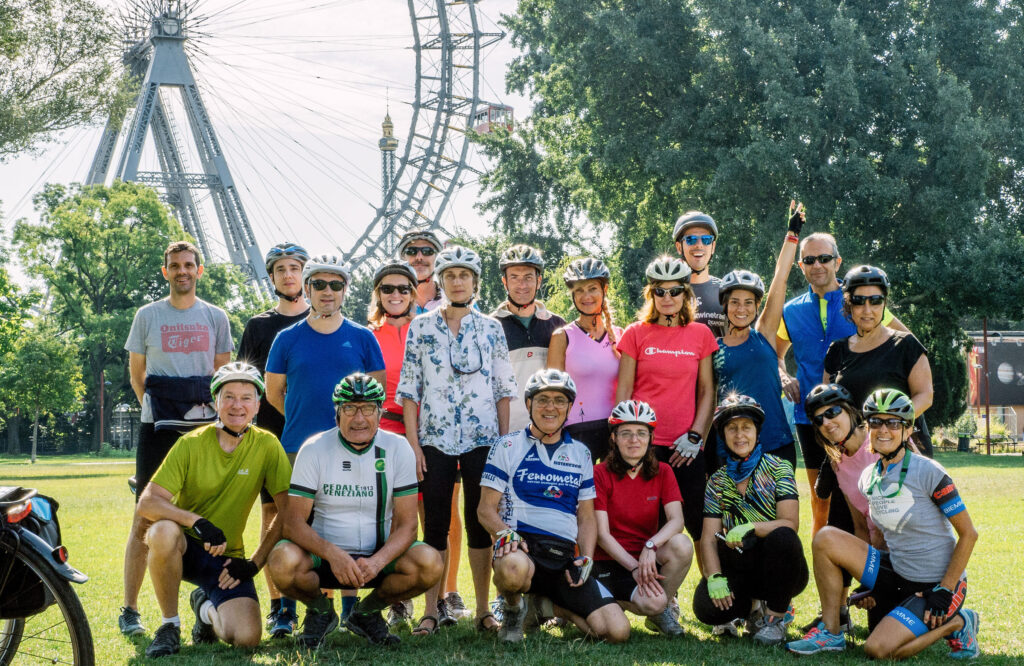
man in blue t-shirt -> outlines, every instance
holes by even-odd
[[[385,364],[379,345],[370,330],[344,318],[341,309],[350,274],[348,267],[337,256],[320,256],[309,260],[303,268],[303,283],[310,306],[309,315],[303,320],[280,332],[272,344],[266,366],[267,400],[286,417],[281,440],[285,452],[294,455],[309,436],[331,428],[334,424],[334,410],[331,398],[333,387],[344,377],[358,371],[367,373],[382,383],[385,379]]]

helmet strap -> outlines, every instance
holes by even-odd
[[[275,295],[281,299],[294,303],[299,301],[303,296],[301,289],[295,296],[288,296],[275,288],[274,291]]]
[[[251,428],[251,423],[246,425],[242,430],[237,432],[230,429],[222,422],[218,420],[217,427],[223,431],[227,434],[235,438],[240,438]]]
[[[904,449],[906,445],[905,441],[901,440],[900,444],[893,451],[888,454],[879,454],[880,458],[887,463],[888,463],[900,454],[900,452]]]
[[[463,302],[458,302],[450,301],[450,306],[457,308],[469,308],[473,301],[472,297],[470,300]]]
[[[525,303],[518,303],[514,301],[510,293],[506,292],[508,301],[515,309],[520,310],[532,306],[536,301],[536,293],[534,296],[529,302]]]
[[[576,300],[576,296],[572,296],[573,305],[578,312],[583,316],[592,317],[594,318],[594,324],[596,325],[597,318],[601,317],[603,313],[604,299],[604,295],[603,295],[599,306],[597,312],[586,312],[581,309]]]
[[[553,432],[546,432],[539,426],[533,415],[533,400],[531,397],[530,401],[529,414],[531,423],[537,431],[541,433],[542,437],[540,439],[543,444],[543,440],[554,435],[562,430],[568,417],[568,413],[559,426]]]
[[[409,316],[412,311],[412,309],[415,304],[415,300],[413,300],[403,313],[397,315],[393,315],[385,311],[386,318],[393,319],[401,319]]]

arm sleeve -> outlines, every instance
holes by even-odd
[[[252,359],[255,355],[255,351],[253,348],[255,343],[253,339],[254,335],[253,330],[253,319],[251,319],[245,324],[236,355],[236,361],[243,361],[252,363]]]
[[[718,351],[719,348],[714,334],[708,326],[703,325],[704,330],[702,331],[701,348],[702,350],[700,358],[703,359]]]
[[[634,359],[637,360],[639,356],[638,350],[637,333],[637,328],[633,325],[629,325],[622,333],[619,339],[617,347],[621,354],[625,354]]]
[[[372,372],[386,370],[385,363],[380,345],[373,333],[368,329],[364,329],[360,331],[363,337],[364,355],[364,365],[367,369],[366,372]]]
[[[776,503],[785,500],[798,500],[799,497],[793,468],[787,460],[777,459],[777,464],[773,471],[776,479],[775,486],[775,497]]]
[[[393,497],[399,497],[418,494],[419,490],[416,468],[415,456],[411,448],[407,445],[396,446],[395,457],[395,478],[393,482]]]
[[[319,486],[319,468],[316,451],[309,440],[299,449],[291,475],[289,494],[314,500]]]
[[[170,450],[151,480],[175,496],[180,492],[183,487],[188,469],[188,446],[179,439]]]
[[[273,452],[268,458],[269,465],[265,475],[265,488],[270,495],[275,495],[289,490],[291,467],[283,448],[275,436],[269,435],[268,440]]]
[[[593,469],[593,465],[588,450],[583,466],[580,489],[578,499],[578,501],[595,500],[596,493]]]
[[[280,333],[275,338],[268,354],[265,371],[285,375],[287,374],[287,357],[286,352],[287,342],[282,339],[286,337]]]
[[[717,471],[709,480],[705,489],[704,508],[703,513],[704,517],[717,518],[721,518],[720,493],[718,487],[718,479],[720,475]]]
[[[670,466],[665,463],[659,463],[659,475],[661,479],[661,490],[662,504],[666,505],[674,501],[683,502],[678,483]]]
[[[482,486],[491,488],[500,492],[504,491],[509,484],[510,477],[509,462],[509,453],[514,444],[513,434],[509,434],[497,439],[490,449],[480,482]]]
[[[124,347],[127,351],[140,354],[146,354],[146,324],[144,312],[140,309],[135,315],[133,319],[127,340]]]
[[[906,334],[900,345],[903,347],[902,361],[903,371],[905,376],[909,376],[915,364],[918,362],[922,355],[927,356],[927,350],[924,346],[916,337],[911,334]]]
[[[510,361],[507,343],[502,326],[496,321],[490,318],[487,322],[490,332],[488,336],[493,342],[492,351],[492,388],[493,398],[495,402],[503,398],[509,398],[516,399],[518,392],[514,371]]]
[[[417,318],[412,321],[408,329],[403,360],[401,368],[399,382],[396,388],[395,396],[396,402],[400,402],[399,398],[405,398],[415,402],[420,402],[423,391],[423,376],[419,358],[420,352],[418,341],[418,332],[422,325],[422,321]]]
[[[216,354],[234,351],[234,344],[231,334],[230,323],[226,312],[220,308],[216,308],[217,333],[216,336]]]
[[[608,501],[611,488],[611,481],[610,474],[605,465],[599,465],[594,468],[593,476],[596,495],[594,509],[601,511],[608,511]]]
[[[926,489],[931,489],[931,498],[933,502],[942,512],[947,519],[965,510],[965,506],[954,483],[942,466],[928,459],[921,458],[915,462],[923,467],[922,472],[922,483]]]

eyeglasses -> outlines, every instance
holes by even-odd
[[[221,403],[238,403],[244,406],[251,406],[257,404],[260,400],[259,396],[245,395],[241,396],[237,396],[225,394],[226,395],[219,395],[218,397]]]
[[[552,406],[554,406],[559,409],[566,409],[569,405],[569,400],[565,397],[555,397],[553,398],[545,396],[533,399],[533,404],[543,409]]]
[[[309,281],[310,288],[317,290],[324,290],[329,286],[332,291],[339,292],[343,290],[346,286],[346,282],[342,280],[333,280],[329,281],[321,279],[313,279]]]
[[[710,234],[703,235],[687,235],[682,238],[687,246],[693,246],[697,245],[698,241],[702,244],[707,246],[712,244],[716,238]]]
[[[812,419],[815,425],[820,427],[826,419],[835,419],[842,412],[842,408],[837,405],[833,405],[820,414],[814,415]]]
[[[862,306],[866,303],[872,306],[884,305],[886,296],[877,294],[868,296],[862,295],[850,295],[850,304],[854,306]]]
[[[659,287],[655,287],[652,289],[652,293],[659,298],[669,295],[674,298],[685,292],[686,288],[682,286],[678,286],[667,288]]]
[[[412,289],[411,285],[394,285],[382,284],[379,288],[381,292],[386,295],[389,295],[393,293],[397,290],[401,295],[407,295],[411,293]]]
[[[867,420],[868,424],[871,429],[879,429],[884,425],[888,430],[893,431],[907,426],[907,422],[905,420],[898,418],[893,418],[885,419],[878,417],[869,417]]]
[[[650,430],[646,429],[635,431],[616,431],[616,438],[620,440],[631,440],[646,441],[650,439]]]
[[[375,415],[378,408],[376,404],[371,403],[367,403],[359,405],[347,403],[339,405],[339,409],[346,417],[354,417],[357,411],[365,417],[371,417]]]
[[[425,257],[433,256],[437,251],[432,247],[410,246],[403,249],[403,254],[408,257],[413,257],[419,254]]]
[[[802,263],[808,266],[812,266],[817,262],[823,265],[831,262],[835,259],[835,255],[829,254],[823,254],[819,255],[809,255],[801,258]]]

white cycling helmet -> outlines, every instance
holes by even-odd
[[[254,366],[245,362],[235,361],[223,365],[215,371],[210,384],[210,393],[215,397],[222,386],[227,383],[234,382],[244,382],[252,384],[256,387],[258,393],[261,397],[265,392],[265,383],[259,370]]]
[[[480,256],[474,250],[460,246],[451,246],[442,250],[437,256],[434,266],[434,272],[439,279],[443,271],[449,268],[462,267],[469,269],[479,278],[482,272]]]
[[[719,287],[719,299],[720,305],[724,305],[730,292],[736,289],[741,289],[752,292],[759,302],[763,297],[765,292],[765,286],[763,281],[760,276],[753,272],[741,269],[737,269],[730,272],[723,277]]]
[[[345,280],[346,285],[350,282],[351,274],[351,270],[341,257],[334,255],[319,255],[312,258],[304,264],[302,275],[303,284],[307,283],[311,276],[317,273],[332,273],[340,276]]]
[[[650,263],[646,269],[645,274],[649,282],[659,282],[678,281],[684,284],[688,284],[692,271],[690,267],[683,261],[680,258],[663,255]]]
[[[646,425],[653,430],[657,422],[655,413],[652,407],[646,402],[633,400],[626,400],[617,404],[613,409],[608,419],[608,423],[611,428],[625,424],[642,424]]]
[[[575,399],[577,392],[576,386],[570,375],[566,372],[552,368],[537,370],[528,380],[525,387],[524,398],[531,399],[539,392],[551,390],[563,393],[572,403]]]

